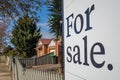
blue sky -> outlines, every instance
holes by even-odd
[[[42,8],[41,11],[38,11],[38,16],[40,16],[40,20],[37,24],[38,28],[40,27],[41,28],[42,38],[54,38],[54,35],[50,33],[48,23],[48,14],[49,12],[47,10],[47,6],[43,5],[42,4]]]

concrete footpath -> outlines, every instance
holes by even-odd
[[[0,63],[0,80],[12,80],[11,77],[11,73],[8,68],[8,66],[4,63]]]

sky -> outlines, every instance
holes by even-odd
[[[37,24],[38,29],[40,27],[41,28],[42,38],[50,38],[48,39],[53,38],[56,37],[54,35],[50,33],[48,23],[48,16],[49,18],[48,14],[49,12],[47,10],[47,6],[43,5],[42,4],[42,8],[41,11],[38,11],[38,16],[40,16],[40,20]]]

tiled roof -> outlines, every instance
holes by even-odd
[[[52,39],[45,39],[42,38],[38,40],[42,42],[42,44],[47,45],[50,43]]]

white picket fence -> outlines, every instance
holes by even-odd
[[[49,71],[38,70],[34,69],[27,69],[21,65],[21,64],[17,58],[16,57],[14,61],[12,61],[12,68],[13,80],[63,80],[63,75],[61,74]]]

